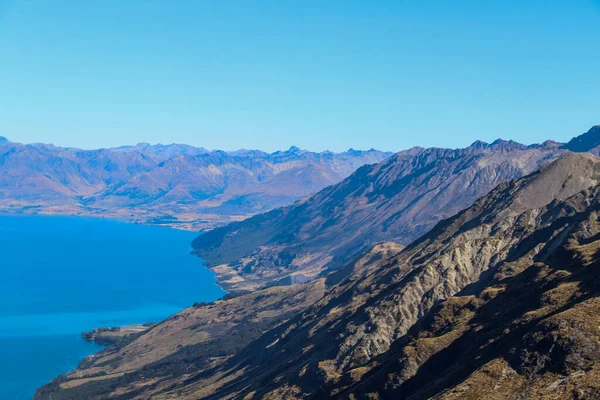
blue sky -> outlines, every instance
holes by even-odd
[[[398,150],[414,146],[464,147],[477,139],[491,141],[499,137],[530,143],[551,139],[565,141],[600,122],[600,1],[579,0],[506,0],[340,1],[116,0],[88,1],[72,0],[0,0],[0,134],[21,142],[42,142],[90,148],[147,142],[179,142],[219,149],[256,148],[271,151],[295,145],[312,150],[344,150],[348,148]]]

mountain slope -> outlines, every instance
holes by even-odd
[[[455,294],[476,282],[486,287],[487,271],[493,271],[509,262],[528,263],[562,243],[566,244],[573,227],[568,220],[561,219],[566,211],[577,213],[571,202],[553,203],[547,208],[537,208],[554,198],[563,199],[598,182],[600,167],[598,160],[590,156],[570,155],[545,168],[541,172],[509,184],[504,184],[457,216],[441,223],[430,233],[390,260],[387,265],[368,276],[351,279],[330,291],[324,298],[299,317],[263,336],[218,370],[228,371],[224,377],[216,373],[207,379],[200,379],[181,393],[194,397],[204,386],[217,385],[235,375],[234,380],[212,394],[210,398],[239,397],[254,391],[257,397],[278,398],[314,394],[315,388],[324,387],[327,394],[334,394],[357,381],[372,368],[375,359],[384,355],[395,341],[401,339],[411,326],[439,301]],[[589,203],[585,199],[576,201],[581,210]],[[235,371],[250,371],[238,377]],[[598,233],[593,226],[592,234]]]
[[[352,278],[331,289],[325,297],[298,317],[264,335],[239,353],[206,379],[200,379],[181,393],[194,398],[206,386],[218,387],[227,380],[227,385],[211,393],[208,398],[242,397],[253,392],[260,398],[304,397],[314,393],[315,388],[324,387],[328,396],[361,380],[376,358],[381,356],[439,301],[450,297],[476,282],[485,288],[490,274],[508,262],[528,263],[558,245],[553,240],[566,244],[573,225],[562,218],[565,211],[578,212],[567,202],[557,202],[552,199],[562,200],[600,182],[600,161],[592,156],[570,154],[530,176],[500,186],[466,210],[436,226],[433,230],[369,275]],[[588,203],[583,199],[578,207],[585,208]]]
[[[401,152],[378,164],[362,167],[345,180],[291,206],[275,210],[201,235],[193,243],[195,251],[218,275],[221,284],[228,291],[255,289],[262,286],[308,280],[327,270],[341,267],[378,242],[391,241],[406,245],[429,230],[440,220],[455,214],[500,183],[528,174],[565,153],[557,143],[549,142],[542,145],[525,146],[517,143],[498,140],[490,145],[478,141],[468,148],[455,150],[434,148],[428,149],[416,148]]]
[[[489,379],[501,380],[497,398],[509,395],[514,388],[527,398],[552,385],[573,398],[571,382],[585,382],[574,389],[594,390],[595,365],[600,358],[595,324],[584,324],[600,318],[594,299],[599,293],[597,264],[600,232],[600,159],[588,155],[570,154],[530,175],[501,185],[452,218],[440,222],[433,230],[394,256],[394,245],[381,245],[349,267],[343,276],[330,280],[327,294],[307,309],[262,334],[231,357],[207,366],[201,357],[195,361],[204,367],[186,374],[139,374],[147,368],[142,366],[126,373],[138,377],[138,381],[103,375],[93,365],[103,368],[107,360],[102,356],[40,391],[37,398],[74,398],[81,393],[101,393],[112,398],[256,398],[361,397],[426,398],[430,396],[477,398],[490,389]],[[135,352],[128,356],[128,349],[142,348],[154,355],[163,347],[152,348],[156,341],[145,333],[126,346],[114,369],[136,360]],[[322,279],[307,284],[267,289],[237,297],[260,296],[268,290],[295,290],[323,285]],[[179,334],[163,328],[172,322],[166,321],[150,330],[160,337]],[[537,392],[528,392],[530,381]],[[549,347],[557,350],[546,357]],[[470,383],[459,386],[466,378]]]
[[[547,231],[548,246],[530,259],[521,258],[501,265],[495,272],[490,284],[482,289],[449,299],[437,306],[404,337],[393,344],[390,350],[375,361],[362,381],[338,395],[345,398],[350,392],[356,398],[388,397],[392,398],[489,399],[530,398],[558,399],[577,398],[598,398],[600,394],[600,245],[599,234],[600,188],[596,186],[573,197],[555,207],[549,207],[541,212],[561,215],[550,225],[554,238]]]
[[[214,151],[183,145],[154,145],[143,144],[112,149],[84,150],[40,144],[25,145],[2,140],[0,144],[0,212],[33,213],[102,216],[147,223],[164,224],[183,228],[206,229],[291,203],[343,179],[365,163],[377,163],[392,154],[373,150],[361,152],[352,150],[342,153],[313,153],[294,148],[287,151],[270,154],[258,151],[242,151],[232,152]]]
[[[225,362],[242,348],[270,329],[285,322],[322,298],[327,287],[335,283],[320,279],[304,285],[278,286],[234,296],[228,295],[223,299],[209,304],[197,304],[175,315],[143,334],[123,341],[85,359],[76,370],[59,378],[37,391],[36,399],[121,399],[161,397],[160,393],[185,384],[195,375],[208,372]],[[350,265],[348,269],[332,276],[332,280],[344,279],[348,274],[362,274],[377,268],[384,260],[400,251],[403,247],[394,243],[381,243]]]

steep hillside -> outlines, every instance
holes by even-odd
[[[364,166],[343,181],[291,206],[275,210],[201,235],[193,243],[196,252],[217,274],[221,284],[229,291],[250,290],[267,285],[306,281],[327,270],[341,267],[378,242],[391,241],[406,245],[428,231],[439,221],[457,213],[499,184],[528,174],[565,153],[556,142],[548,142],[542,145],[525,146],[517,143],[498,140],[491,144],[477,142],[465,149],[414,148],[397,154],[379,164]]]
[[[287,151],[270,154],[258,151],[238,151],[234,152],[212,151],[185,145],[156,145],[142,144],[112,149],[84,150],[40,144],[25,145],[0,139],[0,212],[101,216],[145,223],[164,224],[182,228],[204,230],[291,203],[343,179],[364,164],[379,162],[391,154],[372,150],[363,152],[352,150],[342,153],[313,153],[294,148]]]
[[[544,222],[537,230],[528,229],[529,235],[513,251],[512,256],[500,264],[486,280],[433,307],[431,311],[385,354],[373,360],[361,382],[346,389],[345,396],[352,391],[357,398],[371,398],[375,395],[398,398],[447,398],[474,399],[541,398],[554,399],[577,398],[597,398],[600,394],[600,310],[600,186],[596,185],[562,202],[555,202],[542,209],[527,213],[529,224]]]
[[[541,216],[558,215],[544,232],[537,231],[545,248],[527,257],[516,257],[496,268],[488,286],[466,291],[435,306],[406,336],[392,344],[390,350],[364,368],[369,371],[358,384],[346,388],[338,397],[371,398],[421,399],[426,398],[451,399],[583,399],[600,397],[600,234],[598,227],[600,206],[600,188],[596,186],[571,198],[557,206],[544,209]]]
[[[389,242],[376,245],[372,250],[350,264],[346,270],[332,275],[328,280],[320,279],[305,285],[279,286],[233,296],[208,304],[197,304],[177,314],[138,337],[130,338],[85,359],[77,369],[45,386],[38,391],[36,398],[57,400],[68,399],[121,399],[161,397],[160,393],[185,385],[198,374],[209,373],[265,332],[287,321],[321,299],[327,288],[351,275],[363,275],[379,267],[386,259],[402,250],[402,246]]]
[[[395,244],[381,244],[344,270],[330,274],[327,293],[313,305],[257,337],[232,356],[207,366],[205,358],[193,358],[202,368],[184,373],[145,374],[147,364],[131,366],[140,358],[136,347],[148,354],[161,354],[161,339],[180,334],[166,321],[127,344],[118,358],[110,358],[111,349],[40,391],[37,398],[75,398],[85,393],[90,398],[180,398],[185,399],[342,397],[373,398],[377,396],[420,399],[432,396],[474,398],[493,395],[497,398],[518,397],[576,398],[578,391],[594,394],[597,389],[596,364],[600,359],[596,321],[600,316],[595,304],[598,293],[598,238],[600,234],[600,159],[587,155],[570,154],[528,176],[501,185],[452,218],[440,222],[430,232],[397,254]],[[259,296],[271,290],[308,290],[324,283],[322,279],[303,285],[267,289],[240,296]],[[186,364],[169,357],[171,368]]]
[[[316,388],[323,387],[327,395],[335,394],[360,381],[378,359],[438,302],[468,288],[486,287],[496,270],[507,263],[532,263],[561,244],[568,244],[573,222],[564,218],[567,210],[573,215],[589,204],[584,195],[579,208],[570,207],[576,201],[558,202],[600,183],[600,160],[592,156],[571,154],[518,181],[503,184],[456,216],[440,223],[433,230],[369,275],[348,279],[330,290],[325,297],[298,317],[262,336],[205,379],[199,379],[180,393],[191,398],[204,396],[206,387],[215,388],[208,398],[237,398],[255,392],[256,398],[304,397],[315,393]]]
[[[130,399],[138,395],[147,398],[148,393],[161,392],[186,383],[194,375],[209,370],[222,363],[264,332],[287,320],[323,297],[325,286],[324,280],[319,280],[307,285],[275,287],[207,304],[197,304],[171,317],[137,337],[129,337],[99,353],[86,358],[75,371],[57,379],[38,391],[36,398],[57,400],[66,399]]]

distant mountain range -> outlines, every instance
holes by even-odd
[[[218,239],[237,245],[229,265],[213,266],[237,293],[215,303],[191,306],[136,337],[130,337],[86,360],[75,370],[38,390],[37,399],[111,398],[258,399],[335,398],[344,399],[478,399],[482,398],[569,399],[600,397],[600,302],[600,159],[590,154],[574,154],[567,146],[555,143],[527,146],[502,141],[489,145],[479,142],[463,150],[416,149],[357,172],[344,181],[298,204],[243,221],[199,237],[195,246],[206,246],[219,261],[227,262]],[[320,247],[309,241],[336,224],[339,243],[332,236],[325,245],[333,255],[323,264]],[[440,220],[440,215],[470,201],[474,183],[497,182],[495,186],[450,217]],[[408,246],[387,241],[360,251],[364,243],[389,235],[380,225],[392,227],[396,239]],[[306,205],[325,198],[320,207],[328,207],[332,192],[341,194],[321,215]],[[408,239],[412,225],[429,224],[430,229],[415,240]],[[304,284],[283,285],[282,277],[291,277],[293,271],[302,271]],[[272,259],[288,261],[252,263],[252,259],[269,260],[259,247],[271,246]],[[276,216],[285,222],[274,230],[261,229],[261,224],[274,221]],[[594,143],[595,128],[572,143]],[[313,220],[322,225],[325,215],[340,219],[310,231]],[[283,228],[291,212],[300,215],[290,231]],[[305,229],[306,251],[296,236]],[[541,166],[525,176],[512,178],[536,165]],[[597,147],[579,146],[576,151],[588,152]],[[352,260],[344,263],[341,248]],[[404,205],[395,209],[389,199]],[[404,222],[393,228],[396,217]]]
[[[342,153],[304,151],[296,147],[270,154],[256,150],[212,151],[181,144],[161,145],[141,144],[108,149],[85,150],[42,144],[19,144],[0,137],[0,212],[99,216],[137,222],[167,225],[190,229],[204,230],[291,203],[343,179],[363,165],[379,162],[392,154],[375,150],[359,151],[351,149]]]

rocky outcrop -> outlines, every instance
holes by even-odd
[[[540,210],[535,218],[549,222],[544,229],[530,235],[531,245],[543,247],[540,251],[514,258],[495,269],[489,283],[474,290],[468,290],[437,305],[401,339],[393,343],[389,351],[367,365],[361,381],[347,386],[337,395],[342,398],[451,399],[566,399],[597,398],[600,394],[600,310],[600,219],[600,188],[596,186],[559,203],[552,204]]]

